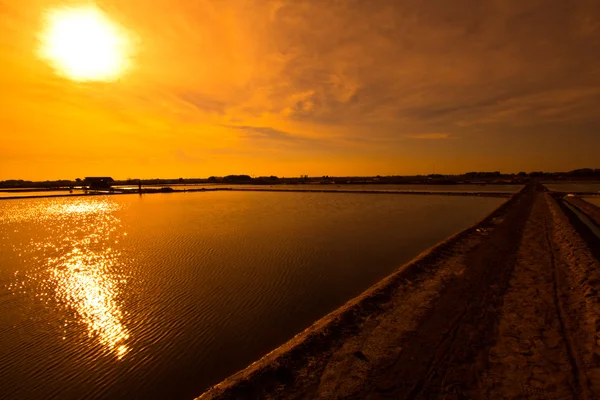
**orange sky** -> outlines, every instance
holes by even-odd
[[[595,0],[568,1],[528,0],[343,1],[223,0],[125,0],[93,3],[127,31],[134,48],[130,69],[114,82],[76,82],[63,76],[38,55],[40,33],[47,10],[91,2],[36,0],[0,0],[0,179],[70,179],[92,175],[110,175],[116,178],[187,177],[234,174],[293,176],[304,175],[356,175],[438,173],[457,173],[473,170],[500,170],[509,172],[600,167],[600,7]]]

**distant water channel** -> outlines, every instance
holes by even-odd
[[[505,184],[468,184],[446,185],[408,184],[289,184],[269,185],[219,184],[208,183],[204,184],[143,185],[143,189],[158,189],[169,187],[177,191],[204,189],[230,189],[259,190],[326,191],[343,191],[408,192],[437,192],[486,193],[492,192],[499,193],[515,193],[521,189],[523,185]],[[72,190],[60,190],[0,189],[0,198],[27,197],[39,197],[81,195],[87,193],[79,187]],[[118,191],[138,192],[138,185],[116,185],[112,187]]]
[[[312,193],[209,192],[193,193],[0,200],[0,399],[54,398],[67,399],[116,398],[191,398],[267,353],[440,240],[474,223],[506,200],[500,198]]]
[[[598,207],[600,207],[600,197],[585,197],[584,200],[588,202],[597,206]]]
[[[83,193],[83,191],[75,191],[71,193],[67,190],[58,191],[58,190],[31,191],[22,191],[14,190],[12,191],[4,191],[0,192],[0,198],[5,197],[37,197],[52,196],[63,195],[61,196],[72,194]]]
[[[600,193],[600,182],[574,182],[554,183],[550,183],[544,184],[549,190],[563,192],[595,192]]]
[[[277,184],[273,185],[217,184],[202,184],[198,185],[146,185],[145,188],[159,188],[167,186],[177,190],[192,189],[210,189],[217,188],[266,190],[270,189],[283,190],[295,190],[318,191],[322,190],[333,191],[381,191],[404,192],[460,192],[467,193],[486,192],[509,193],[515,193],[522,189],[523,185],[506,184],[467,184],[445,185],[411,184]],[[137,186],[123,185],[114,187],[119,188],[137,189]]]

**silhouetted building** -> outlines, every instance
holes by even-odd
[[[95,190],[110,189],[114,182],[113,178],[109,177],[86,177],[84,180],[84,185],[90,189]]]

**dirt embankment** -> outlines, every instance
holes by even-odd
[[[594,248],[590,248],[590,242],[575,229],[574,225],[557,201],[548,197],[548,202],[553,219],[554,226],[553,233],[553,241],[565,282],[562,301],[565,308],[569,309],[568,334],[574,345],[574,351],[578,353],[579,359],[579,367],[581,371],[582,398],[600,399],[600,262],[594,254]]]
[[[321,399],[344,398],[366,399],[557,398],[594,398],[600,391],[598,344],[600,328],[598,289],[600,285],[600,265],[554,199],[544,193],[542,187],[528,187],[479,224],[449,239],[427,252],[340,309],[327,316],[280,348],[206,392],[200,399]]]

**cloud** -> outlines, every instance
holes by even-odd
[[[453,136],[447,133],[424,133],[422,134],[414,134],[406,135],[407,138],[416,139],[429,140],[433,140],[448,139],[453,138]]]
[[[214,99],[209,96],[197,92],[191,91],[180,93],[176,96],[185,103],[190,105],[195,108],[203,112],[210,113],[214,113],[223,114],[226,109],[226,104],[221,101]]]
[[[294,142],[305,141],[308,139],[298,136],[294,135],[288,132],[283,131],[268,127],[240,126],[230,125],[226,125],[225,127],[237,130],[242,131],[245,137],[249,139],[258,140],[265,140],[281,142]]]
[[[173,154],[175,158],[178,162],[185,163],[199,163],[203,161],[203,160],[198,157],[192,156],[188,154],[181,149],[176,149]]]
[[[27,152],[63,151],[77,154],[82,147],[133,149],[142,156],[161,157],[155,153],[187,149],[252,152],[256,149],[302,151],[302,162],[313,166],[323,148],[335,154],[332,163],[358,165],[359,154],[366,170],[387,153],[391,172],[397,165],[394,160],[428,146],[456,159],[475,154],[482,160],[469,159],[474,163],[494,157],[501,162],[500,149],[543,143],[555,157],[523,152],[521,169],[538,161],[540,170],[559,154],[566,154],[572,164],[582,162],[574,150],[600,147],[600,72],[600,4],[595,0],[432,0],[427,2],[376,0],[334,1],[232,0],[223,2],[174,0],[99,2],[105,11],[139,39],[130,74],[115,83],[78,85],[56,76],[30,49],[36,41],[36,22],[45,10],[40,1],[0,2],[9,18],[0,19],[0,85],[4,90],[0,102],[2,129],[12,134],[0,139],[0,154],[20,154],[24,161]],[[168,158],[182,165],[188,156],[184,153]],[[31,174],[45,170],[31,162]],[[551,129],[554,135],[552,143],[544,138]],[[421,156],[408,165],[416,170]],[[570,140],[578,132],[581,142]],[[262,155],[264,164],[274,159]],[[80,132],[86,132],[85,140],[78,139]],[[482,145],[489,140],[497,146]]]

